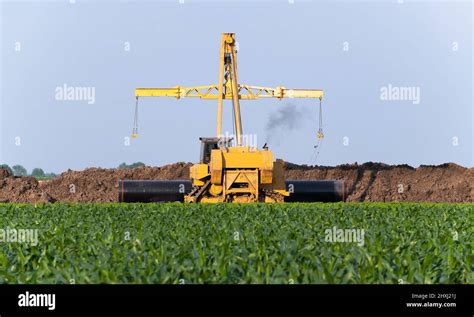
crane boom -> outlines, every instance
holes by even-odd
[[[244,100],[256,100],[262,98],[276,98],[280,99],[285,98],[317,98],[322,99],[324,94],[323,90],[315,89],[290,89],[283,87],[277,87],[273,88],[238,84],[239,99]],[[219,98],[219,85],[212,85],[189,87],[178,86],[170,88],[135,88],[135,97],[174,97],[178,99],[186,97],[194,97],[202,99],[215,100]],[[230,86],[223,95],[223,99],[232,100],[233,96]]]

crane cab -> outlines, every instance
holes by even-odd
[[[230,147],[233,139],[231,138],[204,137],[200,137],[201,145],[200,159],[200,163],[205,164],[209,164],[211,159],[211,154],[212,150],[214,150],[222,148],[226,148]]]

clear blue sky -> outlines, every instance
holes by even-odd
[[[290,88],[320,88],[325,90],[324,111],[325,139],[316,162],[311,161],[317,125],[317,104],[313,99],[242,101],[243,132],[256,134],[260,147],[266,139],[265,126],[270,117],[285,107],[299,109],[297,128],[290,129],[283,125],[272,137],[270,147],[278,158],[297,163],[328,165],[371,161],[414,165],[453,162],[465,166],[473,166],[473,42],[473,5],[471,1],[363,1],[255,1],[251,2],[183,1],[76,1],[72,4],[67,1],[2,1],[1,6],[1,91],[0,162],[10,164],[23,164],[29,171],[36,166],[54,172],[95,166],[115,167],[122,162],[142,161],[149,165],[161,165],[178,161],[197,161],[199,154],[198,137],[215,135],[216,102],[196,99],[147,98],[140,101],[139,138],[126,147],[124,140],[132,131],[135,87],[165,87],[213,84],[218,80],[218,50],[221,32],[236,32],[239,45],[239,79],[241,83],[272,87],[281,85]],[[55,88],[63,85],[95,88],[95,103],[55,100]],[[381,89],[389,86],[419,88],[420,98],[418,105],[409,100],[387,101],[381,99]],[[226,104],[224,130],[232,132],[230,104]],[[125,50],[125,42],[130,43],[130,51]]]

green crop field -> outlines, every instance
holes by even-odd
[[[51,204],[39,205],[17,204],[0,204],[0,283],[268,283],[473,283],[473,230],[474,204],[361,203],[339,203],[216,205],[171,203],[173,204]]]

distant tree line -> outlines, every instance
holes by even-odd
[[[28,176],[28,175],[36,177],[54,177],[58,176],[54,173],[46,173],[40,168],[34,168],[31,173],[32,174],[28,174],[28,172],[26,168],[25,168],[21,165],[14,165],[10,167],[8,164],[0,164],[0,168],[3,168],[8,170],[12,175],[17,176]]]
[[[137,162],[130,164],[129,165],[124,162],[122,163],[118,166],[118,169],[131,169],[142,166],[145,166],[145,164],[141,162]]]
[[[46,178],[55,177],[58,175],[54,173],[45,173],[43,169],[39,168],[33,168],[33,169],[29,175],[28,172],[26,168],[25,168],[21,165],[14,165],[10,167],[9,165],[5,164],[0,164],[0,168],[2,168],[7,169],[10,173],[11,174],[15,176],[32,176],[42,178]],[[124,162],[118,166],[118,169],[131,169],[142,166],[145,166],[145,164],[141,162],[136,162],[131,164],[127,164]]]

